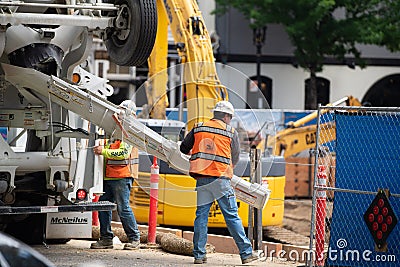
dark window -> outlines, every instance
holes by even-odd
[[[394,74],[385,77],[376,82],[367,92],[362,101],[363,105],[368,105],[376,107],[400,107],[400,74]]]
[[[321,77],[317,77],[317,103],[322,105],[326,105],[330,102],[329,98],[330,94],[330,81],[326,79]],[[305,92],[306,96],[310,94],[310,78],[309,78],[305,80]],[[308,109],[307,107],[307,103],[305,103],[305,108]],[[307,99],[307,97],[304,98]]]
[[[251,108],[255,109],[260,108],[272,108],[272,79],[268,77],[264,76],[260,77],[261,82],[261,86],[257,86],[258,82],[257,81],[257,76],[251,76],[247,83],[247,99],[246,108]]]

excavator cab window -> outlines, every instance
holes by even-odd
[[[150,128],[165,138],[175,142],[180,141],[182,141],[184,137],[184,128],[176,127],[160,127],[154,126]]]
[[[184,140],[185,128],[185,123],[184,123],[180,121],[169,120],[149,119],[139,119],[139,121],[147,126],[157,133],[165,138],[175,142]]]

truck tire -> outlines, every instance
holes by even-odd
[[[128,30],[118,30],[116,26],[107,30],[107,39],[104,41],[111,61],[122,66],[135,66],[142,65],[150,55],[154,45],[157,31],[157,10],[155,0],[116,0],[114,5],[120,5],[124,10],[121,15],[122,21],[117,21],[114,23],[122,23],[126,22],[128,25]]]

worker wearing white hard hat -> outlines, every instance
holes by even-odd
[[[185,154],[191,154],[190,161],[190,168],[189,173],[196,180],[197,202],[196,217],[194,223],[193,249],[194,263],[199,264],[206,263],[207,259],[205,246],[207,241],[207,232],[208,216],[210,208],[215,199],[216,199],[224,217],[228,228],[238,248],[242,263],[248,263],[258,259],[257,253],[253,252],[252,246],[249,240],[246,236],[241,219],[238,214],[238,209],[235,194],[229,180],[233,177],[233,167],[239,161],[240,147],[238,133],[233,127],[229,125],[234,113],[233,105],[227,101],[219,101],[213,110],[214,116],[211,120],[196,125],[187,135],[180,145],[180,151]]]
[[[234,108],[232,104],[228,101],[219,101],[216,105],[214,109],[213,110],[214,114],[216,112],[220,112],[232,115],[233,117],[234,113]]]
[[[99,201],[105,201],[116,202],[117,206],[117,211],[127,237],[129,242],[124,245],[124,249],[129,250],[138,249],[140,242],[140,234],[136,220],[129,203],[130,195],[130,191],[132,187],[133,180],[138,178],[138,166],[139,162],[137,149],[119,139],[109,139],[104,146],[94,146],[94,153],[97,155],[103,155],[105,164],[103,187],[104,194],[100,196]],[[111,228],[111,223],[112,215],[111,211],[99,211],[100,233],[100,240],[91,244],[91,249],[113,249],[113,239],[114,235]],[[119,105],[125,112],[119,114],[136,115],[136,106],[134,102],[130,100],[125,100]],[[131,114],[127,114],[130,110]]]
[[[130,111],[132,115],[136,116],[137,108],[137,107],[134,101],[132,100],[123,100],[125,101],[121,102],[119,106],[125,110],[128,111]]]

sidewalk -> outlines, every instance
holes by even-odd
[[[34,249],[38,251],[50,260],[58,267],[105,267],[111,266],[115,267],[134,266],[193,266],[193,257],[179,255],[168,253],[160,249],[142,249],[131,251],[123,250],[123,244],[116,244],[113,249],[96,250],[90,249],[90,244],[94,241],[82,240],[70,240],[67,244],[59,245],[49,245],[49,249],[44,246],[33,246]],[[269,258],[264,261],[259,261],[251,263],[245,265],[241,265],[240,257],[236,254],[213,253],[208,255],[207,254],[208,262],[205,266],[258,266],[281,267],[286,267],[305,266],[301,263],[279,260],[274,258],[273,261]]]
[[[113,221],[112,226],[116,239],[114,243],[114,249],[104,249],[98,250],[90,249],[90,245],[94,240],[80,240],[73,239],[66,244],[58,245],[50,244],[48,249],[44,245],[32,247],[51,261],[58,267],[100,267],[151,266],[196,266],[193,264],[194,258],[190,256],[177,254],[168,252],[161,249],[148,248],[145,243],[146,241],[142,241],[141,249],[131,251],[123,250],[123,245],[118,237],[124,236],[121,223]],[[301,255],[308,248],[284,244],[268,242],[262,241],[263,251],[267,253],[267,257],[245,265],[241,265],[241,260],[232,237],[228,236],[223,236],[208,234],[208,242],[215,247],[215,253],[210,253],[207,255],[208,261],[204,266],[259,266],[282,267],[292,267],[305,266],[304,262],[292,261],[297,258],[289,256]],[[193,232],[161,227],[157,227],[157,233],[171,234],[188,240],[192,240]],[[99,230],[93,227],[93,239],[98,238]],[[147,232],[148,228],[146,225],[139,225],[139,230]]]

